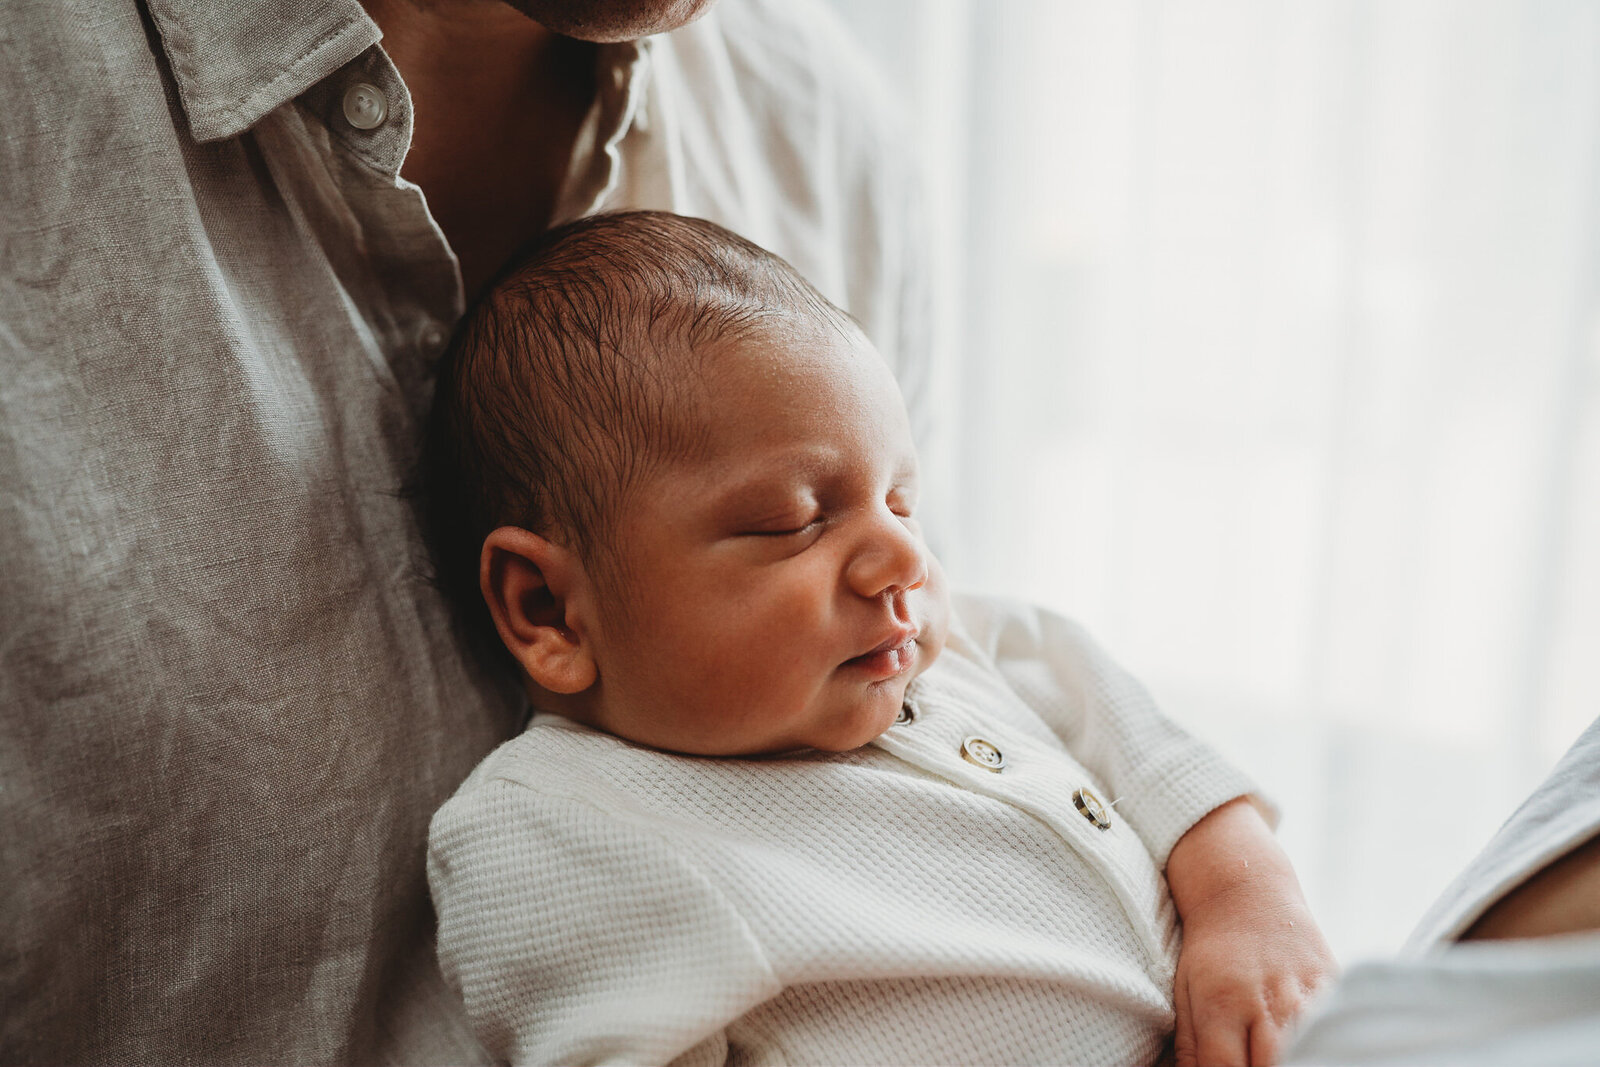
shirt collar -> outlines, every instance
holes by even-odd
[[[237,136],[273,110],[305,91],[377,43],[381,34],[357,0],[277,0],[273,2],[220,4],[197,0],[147,0],[195,140],[205,142]]]

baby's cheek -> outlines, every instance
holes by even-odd
[[[918,673],[930,666],[943,649],[948,635],[952,610],[949,593],[941,566],[936,559],[930,556],[928,562],[928,581],[912,595],[920,598],[913,605],[921,615],[923,626],[918,642],[921,653]]]

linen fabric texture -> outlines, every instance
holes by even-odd
[[[768,759],[718,759],[662,754],[544,713],[484,762],[432,822],[428,872],[440,916],[440,959],[490,1054],[517,1063],[1146,1063],[1171,1033],[1179,928],[1162,872],[1174,842],[1210,810],[1253,789],[1250,781],[1159,713],[1144,692],[1068,620],[1018,603],[961,597],[947,650],[908,690],[909,718],[864,748],[841,754],[805,752]],[[1001,750],[1005,763],[997,773],[962,758],[962,742],[975,735]],[[1105,831],[1077,811],[1072,794],[1086,788],[1114,807]]]
[[[1455,941],[1504,896],[1556,860],[1600,833],[1600,719],[1585,730],[1548,776],[1441,895],[1418,924],[1399,959],[1368,962],[1354,968],[1305,1015],[1285,1062],[1309,1064],[1393,1064],[1488,1065],[1512,1063],[1537,1067],[1593,1063],[1600,1044],[1600,932],[1499,942]]]
[[[1360,963],[1308,1010],[1283,1061],[1286,1067],[1503,1067],[1585,1067],[1594,1063],[1600,1043],[1600,934],[1591,933],[1498,942],[1465,942],[1434,954]]]
[[[1405,946],[1407,955],[1447,948],[1500,899],[1543,868],[1600,833],[1600,718],[1582,733],[1545,779],[1508,819],[1476,858],[1457,876],[1419,922]]]
[[[520,727],[524,705],[516,683],[473,664],[454,635],[444,602],[422,577],[414,516],[401,494],[430,397],[432,367],[464,305],[457,263],[418,189],[398,175],[411,137],[411,99],[357,0],[269,0],[221,5],[170,0],[18,0],[0,25],[0,641],[0,1060],[8,1062],[466,1062],[482,1057],[436,969],[424,875],[426,822],[477,762]],[[930,304],[912,181],[875,81],[825,9],[807,0],[726,0],[700,21],[663,38],[599,49],[595,93],[554,221],[608,208],[643,207],[707,216],[775,250],[861,321],[921,409]],[[357,81],[377,86],[389,103],[386,122],[362,131],[343,119],[342,96]]]

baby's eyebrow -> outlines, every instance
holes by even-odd
[[[757,503],[764,505],[777,503],[779,499],[793,498],[810,489],[815,483],[814,479],[806,476],[805,472],[786,467],[780,470],[766,470],[741,479],[721,489],[713,499],[716,510],[723,511],[747,507]]]
[[[831,450],[799,448],[759,462],[753,462],[735,476],[738,480],[729,485],[723,494],[724,498],[733,498],[761,490],[784,489],[815,484],[829,477],[839,464]]]

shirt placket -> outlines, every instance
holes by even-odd
[[[378,344],[413,417],[420,418],[430,398],[433,369],[464,309],[464,293],[458,260],[430,212],[421,189],[399,175],[414,131],[411,97],[394,63],[375,45],[303,94],[298,102],[327,132],[337,158],[330,168],[346,211],[357,254],[366,265],[364,284],[352,285],[350,295]]]
[[[954,785],[1005,803],[1039,820],[1098,873],[1122,905],[1130,925],[1159,969],[1169,969],[1173,935],[1170,904],[1159,876],[1152,877],[1152,862],[1142,840],[1110,807],[1115,802],[1089,772],[1068,755],[991,716],[977,716],[964,709],[964,701],[929,684],[914,685],[898,720],[874,745]]]

